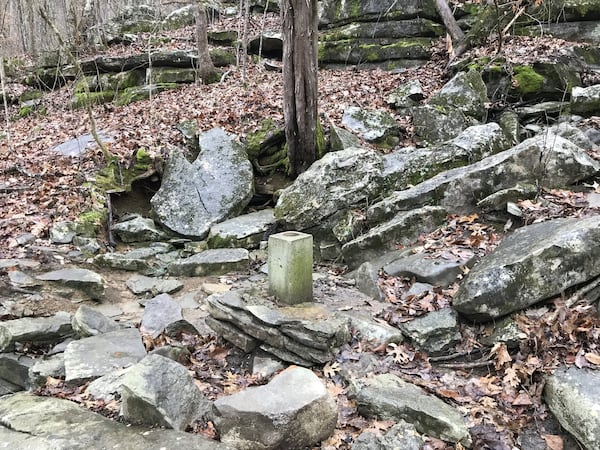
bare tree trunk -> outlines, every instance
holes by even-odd
[[[466,42],[465,35],[459,26],[446,0],[435,0],[435,4],[436,10],[442,19],[445,27],[453,42],[454,55],[450,55],[451,59],[459,56],[466,51],[468,47],[468,43]]]
[[[206,83],[210,83],[214,81],[217,73],[210,56],[208,44],[208,39],[207,35],[208,23],[205,6],[202,1],[198,1],[196,11],[195,9],[196,31],[196,41],[198,56],[197,65],[198,77]]]
[[[0,85],[2,96],[4,110],[6,129],[6,138],[9,148],[13,151],[13,143],[11,138],[10,127],[10,123],[8,105],[7,92],[5,82],[6,75],[5,74],[4,63],[4,59],[3,55],[0,55]]]
[[[282,5],[283,37],[283,83],[285,128],[291,177],[295,177],[306,170],[317,158],[316,134],[317,130],[317,31],[318,17],[316,0],[283,0]]]

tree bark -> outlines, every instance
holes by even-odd
[[[317,130],[317,27],[318,23],[317,0],[284,0],[282,4],[283,40],[283,90],[285,126],[291,177],[295,177],[306,170],[317,158],[316,134]]]
[[[435,7],[443,22],[445,27],[453,42],[452,47],[455,55],[450,55],[450,59],[452,59],[459,56],[467,50],[468,46],[465,35],[459,26],[446,0],[435,0]]]
[[[202,1],[198,1],[195,11],[196,31],[196,41],[198,56],[197,63],[198,77],[206,83],[210,83],[214,81],[217,73],[210,56],[208,44],[208,39],[207,35],[208,23],[205,6]]]

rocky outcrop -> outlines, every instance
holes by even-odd
[[[215,425],[221,436],[222,442],[236,448],[273,450],[280,449],[300,450],[317,444],[331,435],[337,423],[337,408],[335,402],[317,376],[310,370],[293,366],[275,377],[267,385],[251,388],[239,393],[219,398],[214,404]]]
[[[253,178],[252,167],[243,148],[236,137],[220,129],[214,129],[201,135],[199,139],[201,151],[194,163],[189,163],[180,151],[174,151],[167,162],[160,189],[152,198],[151,202],[160,223],[179,234],[200,238],[205,238],[213,224],[239,214],[251,199],[253,191]]]
[[[0,323],[0,352],[9,351],[14,350],[16,343],[51,344],[55,344],[62,341],[68,337],[73,335],[73,331],[71,323],[71,316],[63,312],[50,317],[28,318],[24,318],[4,321]]]
[[[472,269],[454,297],[453,305],[456,310],[472,319],[484,321],[494,319],[525,308],[543,300],[559,294],[569,288],[594,278],[600,274],[600,260],[594,256],[600,251],[600,215],[581,219],[558,219],[532,225],[519,229],[505,239],[501,243],[491,254],[484,258]]]
[[[100,275],[88,269],[74,268],[67,268],[49,272],[36,277],[39,280],[54,283],[68,288],[75,289],[84,293],[94,300],[102,300],[104,293],[104,280]]]

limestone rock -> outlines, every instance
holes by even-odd
[[[367,385],[360,390],[357,397],[358,412],[366,417],[392,420],[401,419],[414,424],[418,432],[454,443],[460,443],[467,447],[471,447],[471,438],[462,416],[459,412],[438,398],[424,392],[421,388],[403,381],[395,375],[385,374],[376,376],[369,380]]]
[[[368,110],[355,107],[349,107],[344,110],[342,120],[342,124],[351,131],[357,134],[366,141],[383,148],[393,148],[399,141],[399,125],[387,111],[381,110]]]
[[[174,261],[168,265],[168,270],[169,274],[177,276],[196,276],[223,275],[229,272],[242,272],[248,270],[249,258],[249,252],[245,249],[235,248],[233,249],[216,249],[206,250],[186,258]]]
[[[67,244],[71,243],[76,235],[76,224],[72,222],[56,222],[50,229],[49,233],[51,242],[55,244]]]
[[[457,312],[450,308],[446,308],[436,311],[432,311],[409,322],[402,323],[399,327],[404,335],[410,339],[418,347],[432,355],[438,355],[447,351],[460,342],[461,336],[459,330]]]
[[[79,337],[86,337],[117,330],[121,328],[119,324],[105,316],[97,310],[85,305],[79,307],[72,319],[72,328]]]
[[[126,285],[129,290],[135,294],[140,295],[138,294],[150,293],[154,295],[165,293],[169,294],[178,291],[183,287],[183,283],[178,280],[172,279],[164,279],[149,277],[142,275],[135,275],[126,281]]]
[[[544,398],[549,408],[559,421],[562,426],[570,433],[588,450],[600,448],[600,419],[597,412],[600,408],[600,377],[597,371],[582,369],[573,366],[568,368],[560,368],[547,378],[544,390]]]
[[[180,331],[184,330],[193,334],[198,334],[197,330],[188,322],[183,319],[181,306],[176,302],[167,294],[161,294],[146,302],[144,312],[141,323],[140,330],[143,333],[148,334],[153,338],[155,338],[165,331],[169,334],[176,334]]]
[[[199,139],[201,151],[194,163],[189,163],[180,151],[174,151],[170,156],[165,168],[161,187],[151,200],[152,205],[159,221],[168,228],[182,235],[204,238],[213,224],[236,215],[247,205],[253,195],[253,176],[252,167],[242,146],[236,136],[219,129],[213,129],[201,135]]]
[[[71,323],[71,316],[65,312],[60,312],[51,317],[25,318],[10,320],[0,322],[0,352],[10,351],[14,349],[16,343],[51,344],[60,342],[73,334]]]
[[[488,101],[487,92],[487,88],[479,71],[474,70],[470,70],[466,72],[459,72],[450,80],[430,99],[429,104],[447,109],[458,109],[467,116],[473,117],[478,120],[484,120],[486,113],[486,104]]]
[[[330,131],[331,151],[337,151],[346,149],[354,147],[360,147],[361,143],[360,139],[356,135],[349,131],[343,128],[335,126],[334,124],[331,124]]]
[[[141,427],[125,425],[88,410],[71,401],[49,397],[42,397],[24,393],[0,397],[0,421],[4,426],[0,427],[0,440],[7,448],[20,449],[52,450],[61,449],[83,450],[97,448],[117,448],[125,446],[132,449],[156,450],[173,447],[174,443],[180,448],[192,450],[232,450],[230,447],[194,434],[156,428]]]
[[[158,241],[166,238],[166,233],[157,229],[155,224],[152,219],[137,216],[126,221],[118,223],[112,226],[113,231],[117,234],[122,241],[127,243],[136,242]]]
[[[214,403],[215,425],[221,436],[222,442],[236,448],[279,449],[299,450],[315,445],[332,434],[337,423],[337,406],[318,377],[310,370],[298,367],[288,369],[275,377],[267,385],[250,388],[236,394],[220,398]]]
[[[138,272],[148,276],[160,274],[164,270],[159,262],[154,259],[157,255],[164,254],[172,250],[172,246],[168,245],[151,245],[147,247],[139,248],[125,252],[120,252],[106,253],[98,255],[94,258],[94,264],[99,266],[122,270]]]
[[[484,258],[472,269],[454,297],[453,306],[459,312],[472,319],[483,321],[494,319],[525,308],[538,302],[563,292],[568,288],[592,279],[600,274],[600,261],[596,256],[600,250],[600,215],[579,219],[556,219],[524,227],[505,238],[495,250]]]
[[[325,0],[320,3],[319,8],[319,19],[321,25],[340,23],[346,23],[358,19],[362,21],[376,20],[381,17],[396,18],[428,17],[432,18],[436,17],[435,9],[433,1],[408,0],[404,1],[400,4],[392,0],[376,1],[353,3],[342,0]]]
[[[352,450],[386,450],[390,449],[413,450],[422,450],[424,443],[423,437],[416,431],[415,426],[404,421],[401,421],[394,425],[381,437],[369,432],[364,432],[359,435],[352,445]]]
[[[381,187],[381,174],[383,166],[382,160],[378,153],[371,150],[356,148],[351,148],[336,152],[328,153],[314,163],[287,188],[282,190],[275,209],[275,215],[277,219],[282,220],[291,227],[299,231],[317,225],[327,218],[341,210],[368,200],[376,195]]]
[[[597,113],[600,109],[600,85],[594,85],[585,88],[577,87],[573,87],[571,95],[571,110],[573,113],[584,114],[592,114]]]
[[[417,106],[425,97],[422,87],[419,80],[410,80],[392,91],[386,99],[386,103],[396,109],[400,109],[400,110]]]
[[[87,269],[75,268],[67,268],[49,272],[36,277],[38,280],[47,281],[61,285],[69,288],[73,288],[84,292],[91,298],[95,300],[101,300],[104,296],[104,279],[97,273]]]
[[[184,366],[168,358],[158,355],[148,355],[128,371],[123,378],[120,391],[122,400],[121,413],[128,421],[135,423],[142,423],[153,426],[157,425],[182,431],[194,421],[207,414],[210,409],[210,402],[205,399]]]
[[[79,382],[97,378],[118,368],[126,367],[136,363],[144,357],[146,353],[139,331],[133,327],[97,335],[70,342],[64,353],[66,382]]]
[[[35,362],[29,369],[29,377],[31,386],[36,388],[44,386],[46,384],[48,377],[56,378],[63,378],[65,374],[64,354],[61,353],[38,359]]]
[[[19,387],[19,390],[31,388],[31,381],[29,373],[35,362],[35,360],[29,356],[19,355],[12,353],[0,353],[0,379],[8,382]]]
[[[236,248],[254,249],[259,247],[260,241],[263,240],[265,233],[272,227],[276,220],[272,208],[262,210],[243,215],[224,221],[212,226],[207,239],[208,248],[227,248],[231,247]]]
[[[462,111],[453,108],[447,109],[437,108],[431,105],[416,106],[412,110],[412,118],[415,125],[414,130],[416,135],[422,143],[429,145],[438,144],[456,137],[459,133],[471,125],[475,125],[472,120],[469,120]]]

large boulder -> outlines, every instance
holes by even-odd
[[[345,109],[342,119],[342,124],[351,131],[357,134],[366,141],[372,143],[381,148],[393,148],[399,141],[399,126],[390,113],[384,110],[369,110],[353,106]]]
[[[25,318],[3,321],[0,325],[0,352],[4,352],[13,350],[16,343],[48,344],[55,344],[73,335],[73,331],[71,323],[71,317],[68,313],[60,312],[51,317]]]
[[[143,360],[131,368],[123,378],[120,391],[122,400],[121,412],[128,421],[150,425],[157,425],[182,431],[195,420],[209,413],[210,407],[209,401],[205,399],[184,366],[166,357],[155,354],[146,356]]]
[[[382,17],[386,17],[387,20],[400,19],[410,19],[418,17],[422,17],[433,18],[437,17],[433,0],[407,0],[400,2],[393,0],[379,0],[357,1],[333,0],[324,0],[319,3],[319,17],[320,25],[327,25],[339,23],[347,23],[353,21],[376,21]]]
[[[263,450],[276,449],[301,450],[315,445],[332,434],[337,423],[337,406],[324,385],[313,372],[305,368],[293,367],[281,373],[266,385],[252,388],[229,396],[219,398],[214,404],[215,425],[220,434],[223,443],[239,449],[259,449]]]
[[[600,251],[600,215],[581,219],[557,219],[521,228],[505,239],[501,243],[493,252],[484,258],[472,269],[454,297],[453,304],[455,309],[469,318],[482,321],[494,319],[522,309],[560,293],[571,287],[600,275],[600,260],[597,256]]]
[[[486,104],[488,101],[487,92],[487,88],[480,73],[475,70],[470,70],[466,72],[460,72],[449,81],[430,99],[429,104],[438,107],[446,109],[454,108],[459,110],[465,114],[478,120],[484,120],[486,113]]]
[[[598,413],[600,409],[600,374],[596,371],[574,367],[561,368],[547,378],[544,390],[544,398],[549,408],[559,421],[562,426],[578,440],[587,450],[600,449],[600,417]]]
[[[310,166],[310,168],[299,176],[292,185],[282,191],[275,208],[275,218],[300,231],[317,225],[335,213],[360,203],[365,202],[377,195],[381,187],[383,163],[381,156],[372,150],[357,148],[350,148],[327,154]]]
[[[247,205],[253,195],[253,176],[252,167],[242,146],[235,136],[220,129],[213,129],[201,135],[199,139],[201,151],[196,160],[190,164],[179,150],[172,153],[166,165],[161,187],[151,200],[152,205],[158,219],[163,225],[180,234],[197,238],[205,238],[212,225],[223,220],[236,215]]]

